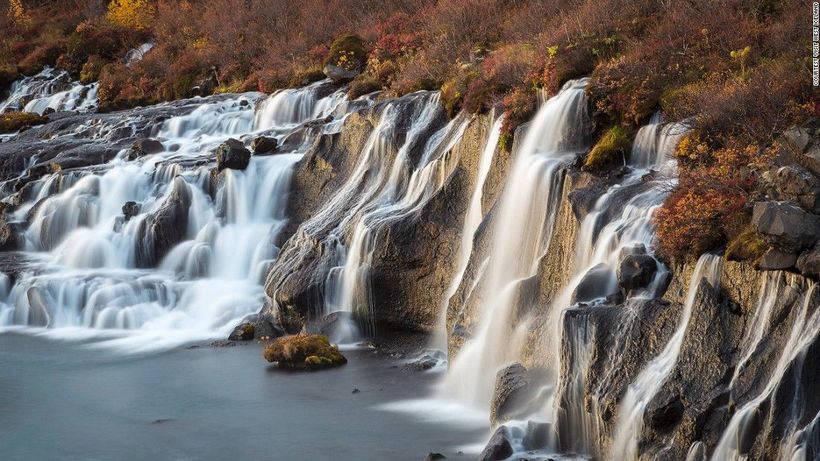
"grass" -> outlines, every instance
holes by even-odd
[[[48,121],[48,117],[39,115],[35,113],[23,112],[7,112],[0,115],[0,133],[12,133],[25,130],[37,125],[45,123]]]

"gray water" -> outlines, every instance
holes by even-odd
[[[256,460],[338,459],[373,460],[421,460],[430,452],[441,452],[449,458],[460,458],[457,447],[484,438],[484,431],[422,421],[414,416],[375,409],[387,402],[424,397],[437,374],[406,370],[394,360],[368,350],[345,351],[350,363],[340,368],[313,373],[288,373],[270,367],[263,361],[258,344],[219,348],[206,347],[175,349],[162,354],[142,357],[125,356],[74,342],[61,342],[28,335],[9,333],[0,336],[0,460],[220,460],[233,459]]]

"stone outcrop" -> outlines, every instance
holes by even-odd
[[[250,161],[251,153],[244,145],[241,141],[234,139],[228,139],[216,149],[215,155],[217,164],[217,170],[229,169],[244,170],[248,165]]]
[[[182,177],[176,177],[165,200],[157,210],[148,214],[143,219],[139,225],[136,253],[136,261],[137,267],[154,267],[171,248],[184,239],[187,229],[188,211],[191,201],[190,190]]]

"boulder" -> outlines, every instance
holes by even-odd
[[[13,250],[17,248],[17,238],[13,226],[8,223],[4,217],[0,217],[0,251],[6,251]]]
[[[605,264],[601,263],[588,270],[576,287],[572,295],[572,304],[583,302],[589,302],[598,299],[603,299],[615,292],[615,275],[611,269]]]
[[[271,313],[269,309],[264,309],[260,314],[249,317],[245,320],[254,322],[255,332],[255,337],[263,340],[268,339],[273,339],[285,335],[285,331],[278,323]]]
[[[820,236],[820,216],[809,213],[791,202],[773,201],[755,203],[753,210],[752,224],[768,243],[786,252],[798,252],[815,244]]]
[[[357,69],[349,70],[339,66],[332,64],[326,64],[324,68],[323,67],[323,72],[325,75],[336,83],[342,83],[347,82],[352,80],[360,73]]]
[[[252,141],[251,146],[254,155],[264,155],[268,154],[275,153],[278,147],[278,142],[275,138],[267,136],[259,136]]]
[[[313,334],[298,334],[278,338],[266,346],[263,354],[265,359],[269,362],[275,363],[279,368],[313,370],[338,366],[347,363],[347,359],[342,355],[337,346],[331,344],[326,336]]]
[[[164,151],[165,149],[162,143],[156,139],[145,138],[137,141],[130,147],[126,155],[127,160],[132,160]]]
[[[647,254],[625,254],[620,260],[617,272],[618,285],[628,292],[632,290],[643,288],[649,285],[653,279],[658,267],[656,260],[651,256]]]
[[[434,461],[446,459],[446,456],[440,453],[430,452],[425,458],[426,461]]]
[[[500,370],[496,375],[496,382],[490,404],[490,422],[494,426],[508,420],[530,413],[538,408],[540,402],[541,374],[537,372],[529,370],[519,363],[514,363]]]
[[[776,248],[769,248],[763,255],[759,261],[758,264],[759,269],[766,270],[785,270],[793,267],[797,261],[797,254],[780,251]]]
[[[510,439],[511,438],[509,429],[505,426],[500,426],[495,432],[479,456],[479,461],[498,461],[503,460],[509,457],[514,453]]]
[[[796,163],[811,171],[816,175],[820,176],[820,142],[817,142],[818,136],[818,127],[809,125],[801,127],[795,127],[785,131],[779,141],[781,148],[780,155],[792,162]]]
[[[820,244],[817,244],[813,249],[805,251],[797,259],[796,264],[796,268],[805,275],[816,280],[820,280]]]
[[[190,192],[186,183],[181,177],[176,177],[171,184],[171,190],[161,207],[146,217],[140,224],[138,232],[139,237],[136,242],[136,262],[138,267],[151,267],[158,263],[171,248],[184,239],[187,227],[188,211],[191,201]]]
[[[217,170],[227,169],[244,170],[249,164],[251,153],[244,145],[241,141],[231,138],[224,142],[217,148],[216,152]]]
[[[808,211],[816,214],[820,212],[820,180],[809,171],[797,165],[788,165],[763,173],[762,178],[767,187],[767,191],[770,196],[777,200],[793,201]]]
[[[133,201],[127,201],[122,207],[122,211],[126,221],[130,220],[130,219],[139,214],[140,208],[139,204]]]
[[[249,321],[245,321],[236,326],[230,334],[228,339],[232,341],[249,341],[253,339],[255,335],[255,324]]]

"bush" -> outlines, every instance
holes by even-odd
[[[80,82],[84,84],[88,84],[99,79],[99,77],[105,62],[99,55],[91,55],[83,66],[80,73]]]
[[[155,10],[153,5],[147,0],[112,0],[108,6],[107,19],[112,23],[124,27],[137,30],[143,30],[149,28],[155,15]]]
[[[590,172],[603,173],[607,169],[619,164],[624,164],[628,156],[631,145],[631,135],[628,129],[617,125],[606,130],[587,155],[583,169]]]
[[[321,68],[317,67],[312,67],[297,72],[292,79],[288,82],[288,87],[301,87],[325,79],[326,77]]]
[[[7,112],[0,115],[0,133],[12,133],[25,130],[40,124],[46,123],[49,119],[45,116],[41,116],[35,113],[23,112]]]
[[[362,74],[352,81],[348,90],[348,99],[353,100],[359,98],[359,97],[382,89],[382,84],[375,78]]]
[[[504,118],[499,139],[499,145],[502,150],[509,152],[512,146],[512,142],[515,130],[522,124],[531,119],[535,112],[537,107],[537,100],[535,91],[519,87],[515,89],[506,96],[502,103],[504,111]]]
[[[300,333],[300,334],[281,337],[276,339],[265,347],[263,354],[265,359],[269,362],[276,363],[279,368],[313,370],[343,365],[348,360],[342,355],[337,346],[330,344],[328,338],[322,335]]]
[[[357,35],[352,34],[348,34],[335,39],[331,46],[325,64],[335,65],[346,70],[354,71],[363,69],[367,60],[367,56],[362,38]]]

